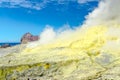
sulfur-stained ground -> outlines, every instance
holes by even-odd
[[[16,52],[11,52],[11,53],[1,57],[0,60],[0,80],[120,80],[120,31],[119,33],[120,28],[118,27],[117,27],[95,26],[97,27],[90,27],[84,31],[83,32],[84,28],[75,32],[69,36],[56,39],[54,42],[47,44],[41,45],[34,47],[26,47],[21,45],[17,47],[18,51]],[[10,48],[10,50],[16,50],[16,48]],[[111,35],[111,30],[115,30],[112,33]],[[23,49],[21,50],[19,52],[19,49]]]

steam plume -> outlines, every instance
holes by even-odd
[[[50,41],[50,43],[55,41],[58,40],[63,40],[63,38],[66,38],[66,40],[70,40],[72,39],[73,41],[73,37],[76,36],[76,37],[83,36],[82,34],[86,32],[87,30],[89,33],[89,28],[93,26],[106,26],[103,28],[108,27],[110,27],[106,30],[108,30],[105,35],[114,37],[117,36],[115,37],[120,38],[120,34],[119,36],[120,32],[119,33],[120,29],[120,28],[115,29],[117,28],[115,27],[119,27],[120,19],[120,4],[119,6],[120,0],[101,0],[99,3],[98,7],[97,8],[92,11],[94,12],[88,13],[90,14],[86,16],[86,20],[85,20],[83,25],[81,26],[77,26],[79,27],[75,30],[68,29],[58,32],[54,31],[52,27],[51,29],[50,26],[44,30],[40,36],[40,40],[36,42],[29,44],[28,45],[30,48],[30,44],[32,46],[36,44],[38,45],[43,44],[49,43]],[[96,27],[94,31],[98,28]],[[75,34],[80,34],[79,36]],[[110,34],[113,33],[113,35]]]
[[[86,16],[86,20],[84,25],[88,26],[101,25],[102,24],[103,25],[104,24],[109,25],[116,24],[120,23],[120,3],[119,5],[120,1],[120,0],[101,0],[101,1],[96,9],[91,13],[88,13],[90,14]]]

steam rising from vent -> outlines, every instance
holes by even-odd
[[[46,44],[50,42],[51,42],[56,38],[57,34],[51,26],[47,25],[46,25],[45,29],[42,31],[39,37],[40,37],[40,40],[33,42],[30,43],[26,46],[29,47],[34,47],[42,44]]]
[[[41,33],[39,37],[40,37],[40,40],[33,42],[30,43],[26,46],[29,47],[34,47],[40,45],[51,43],[60,38],[63,39],[69,37],[70,37],[71,33],[72,33],[75,31],[71,29],[69,25],[70,24],[66,24],[61,27],[61,28],[56,31],[54,30],[52,26],[48,25],[45,26],[45,28]]]
[[[40,36],[41,40],[40,38],[40,43],[44,43],[43,44],[50,42],[54,40],[56,36],[56,33],[53,29],[53,28],[48,25],[47,25],[43,32],[42,32]]]
[[[98,6],[98,8],[96,8],[92,13],[88,13],[90,14],[86,16],[86,20],[84,25],[88,26],[101,25],[106,24],[104,25],[109,25],[109,26],[113,24],[117,24],[120,23],[120,0],[101,0],[101,1]]]
[[[99,26],[105,26],[104,29],[105,31],[107,27],[108,28],[106,34],[102,35],[104,36],[104,35],[113,37],[115,40],[115,35],[117,40],[117,38],[120,38],[119,34],[120,34],[120,6],[120,0],[101,0],[99,3],[99,4],[97,8],[92,11],[94,12],[88,13],[90,14],[86,16],[86,20],[85,20],[83,25],[82,26],[78,26],[78,28],[74,30],[70,29],[68,24],[63,27],[68,27],[64,30],[63,30],[64,28],[60,30],[57,31],[59,32],[53,31],[55,30],[51,27],[47,25],[47,26],[41,34],[40,36],[40,40],[39,41],[28,44],[28,47],[32,47],[37,46],[42,44],[46,44],[58,41],[65,42],[63,41],[67,40],[65,41],[70,41],[70,39],[72,43],[72,40],[77,39],[77,37],[85,36],[83,34],[90,31],[90,27],[91,28],[95,26],[98,26],[96,27],[94,28],[92,33],[93,33],[98,30],[100,32],[96,32],[95,34],[98,33],[98,34],[103,31],[102,30],[103,28],[99,30],[100,29],[96,29],[100,27]],[[114,33],[112,36],[111,34],[113,29]],[[95,38],[94,34],[92,34],[94,39]],[[109,44],[113,44],[111,43],[109,42]],[[90,36],[89,33],[88,36]],[[119,39],[118,42],[119,44]],[[61,42],[57,42],[59,43]],[[118,44],[117,46],[119,46]]]

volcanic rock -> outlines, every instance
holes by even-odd
[[[0,46],[2,47],[0,48],[5,48],[10,47],[10,44],[4,44]]]
[[[24,34],[22,38],[21,39],[21,43],[23,44],[34,41],[36,41],[40,38],[37,36],[35,36],[28,32],[29,33]]]

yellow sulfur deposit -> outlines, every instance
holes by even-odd
[[[115,80],[120,79],[119,73],[120,71],[120,26],[116,25],[111,27],[100,25],[102,26],[97,26],[84,28],[84,27],[71,33],[69,37],[69,35],[60,36],[54,40],[54,42],[46,44],[42,44],[38,46],[34,47],[27,47],[19,53],[17,54],[15,53],[11,56],[5,56],[1,58],[0,59],[0,80],[8,79],[11,80],[14,76],[15,80],[19,80],[24,79],[24,80],[31,79],[36,79],[45,80],[49,79],[54,80],[99,80],[106,80],[104,79],[110,80],[114,79]]]

